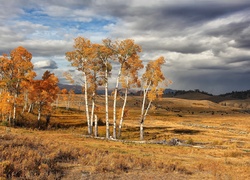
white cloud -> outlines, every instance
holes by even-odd
[[[214,82],[215,91],[227,91],[234,88],[246,87],[245,83],[249,78],[249,74],[247,68],[250,64],[250,40],[249,36],[250,28],[250,2],[246,0],[231,1],[225,0],[219,1],[213,0],[209,1],[193,0],[167,1],[161,0],[149,1],[143,4],[141,0],[118,1],[114,0],[108,1],[101,1],[91,0],[87,1],[69,0],[60,1],[54,0],[40,0],[36,1],[30,0],[10,0],[1,2],[2,10],[0,13],[0,51],[6,53],[20,45],[28,49],[33,55],[33,59],[40,62],[35,62],[37,67],[41,66],[46,67],[50,61],[44,61],[50,59],[57,63],[61,70],[54,71],[59,75],[62,69],[66,71],[68,63],[64,58],[65,52],[72,50],[73,42],[73,37],[82,36],[89,38],[94,42],[98,42],[107,37],[114,39],[132,38],[137,43],[141,45],[143,49],[141,58],[145,61],[151,60],[163,55],[167,61],[164,71],[174,81],[173,88],[188,89],[204,87],[204,90],[211,88],[210,82]],[[229,76],[235,78],[232,84],[228,83],[224,84]],[[234,76],[235,73],[241,73],[243,76]],[[217,77],[220,82],[214,79]]]
[[[58,67],[56,62],[52,60],[44,60],[36,62],[34,64],[34,69],[57,69]]]

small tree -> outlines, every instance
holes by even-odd
[[[122,69],[125,68],[129,68],[130,66],[128,64],[133,61],[128,61],[131,59],[136,60],[137,57],[138,59],[138,53],[140,53],[142,51],[140,46],[134,43],[135,42],[131,39],[126,39],[122,41],[116,41],[113,43],[108,44],[108,47],[112,50],[114,55],[113,56],[114,61],[118,62],[120,65],[119,69],[118,70],[118,74],[116,79],[116,83],[114,93],[113,112],[113,138],[116,139],[116,123],[117,115],[116,110],[118,90],[119,86],[120,78],[122,74]]]
[[[66,53],[66,57],[73,67],[77,67],[75,68],[82,73],[84,86],[83,87],[85,98],[85,104],[86,116],[88,128],[88,134],[91,134],[91,125],[89,112],[88,93],[88,83],[87,78],[90,73],[91,66],[91,62],[95,59],[96,53],[95,55],[95,50],[91,41],[83,37],[79,37],[75,39],[74,50],[75,51],[68,52]]]
[[[49,72],[50,71],[46,71],[43,75],[42,80],[34,80],[30,89],[29,94],[29,99],[33,102],[35,102],[38,108],[38,128],[40,128],[41,115],[44,108],[46,109],[50,109],[52,103],[56,100],[57,96],[57,95],[60,90],[58,86],[58,79],[54,74]],[[48,116],[50,116],[49,112],[47,115]],[[45,118],[47,119],[49,117]]]
[[[152,103],[157,97],[162,95],[163,91],[163,89],[159,87],[165,79],[164,75],[161,69],[162,66],[165,62],[164,58],[162,57],[159,58],[153,61],[151,61],[147,64],[145,73],[143,74],[142,79],[143,97],[141,110],[140,127],[140,140],[143,140],[144,130],[143,128],[145,119],[147,114],[148,114],[148,110],[149,110]],[[146,100],[148,100],[147,104],[146,105]]]
[[[63,89],[60,91],[62,98],[65,102],[65,106],[66,110],[69,110],[71,101],[72,101],[75,93],[73,89],[70,89],[68,92],[68,90],[64,88],[65,89]]]
[[[122,87],[125,88],[124,96],[123,105],[121,110],[119,127],[118,136],[119,138],[121,135],[121,131],[124,118],[126,105],[127,101],[128,91],[130,87],[135,88],[140,87],[140,81],[138,77],[138,74],[139,70],[143,68],[142,60],[140,60],[138,55],[135,54],[135,55],[128,59],[128,60],[124,65],[122,69],[121,76]]]
[[[23,98],[19,97],[22,92],[24,91],[25,87],[23,82],[28,81],[34,78],[36,74],[34,73],[33,69],[33,65],[31,61],[33,55],[24,48],[20,46],[15,49],[11,51],[10,56],[9,58],[7,54],[5,54],[1,57],[0,58],[0,72],[1,80],[0,78],[1,83],[0,84],[4,86],[4,90],[5,89],[9,92],[11,96],[13,96],[13,121],[15,124],[16,114],[17,104],[23,100]]]
[[[95,99],[97,87],[100,85],[106,84],[107,88],[107,79],[110,67],[108,60],[112,52],[107,48],[103,45],[96,44],[92,44],[90,40],[82,37],[75,38],[75,44],[74,46],[75,50],[71,52],[67,52],[66,55],[67,59],[71,62],[71,65],[75,67],[78,71],[82,72],[83,81],[83,89],[85,97],[86,116],[88,127],[88,134],[92,134],[93,128],[93,123],[95,107]],[[72,82],[76,82],[69,73],[65,73],[65,76]],[[89,112],[89,100],[91,100],[91,104],[92,106],[90,114]]]
[[[110,39],[104,39],[103,41],[103,45],[97,45],[96,47],[97,53],[97,57],[101,62],[101,63],[103,66],[103,72],[102,70],[103,76],[103,83],[105,87],[105,113],[106,131],[106,137],[107,139],[110,138],[109,118],[109,107],[108,98],[109,100],[108,93],[108,87],[109,83],[108,78],[112,69],[112,67],[110,61],[111,56],[112,58],[113,52],[109,47],[111,42]]]
[[[62,100],[66,103],[65,104],[67,110],[68,102],[68,90],[65,88],[60,91],[60,95],[62,96]]]

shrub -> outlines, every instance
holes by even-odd
[[[192,145],[194,145],[194,142],[192,138],[189,138],[186,143]]]

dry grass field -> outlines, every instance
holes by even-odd
[[[70,110],[61,107],[56,109],[51,118],[51,124],[49,130],[39,130],[32,128],[11,128],[4,126],[0,126],[0,179],[114,179],[210,179],[243,180],[250,179],[250,116],[248,106],[233,105],[227,106],[224,102],[216,103],[206,100],[194,100],[171,98],[163,98],[155,103],[145,121],[145,142],[139,142],[139,129],[140,97],[129,97],[128,114],[124,122],[122,136],[119,141],[93,138],[86,136],[87,130],[83,108],[72,102]],[[103,97],[98,98],[98,112],[99,122],[104,121]],[[99,137],[105,137],[105,126],[99,126]],[[178,139],[180,143],[172,146],[167,143],[174,138]],[[226,104],[234,103],[242,104],[240,101],[232,102]],[[29,116],[31,120],[36,117]],[[111,110],[110,119],[112,124]],[[64,106],[62,102],[59,106]]]

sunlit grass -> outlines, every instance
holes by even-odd
[[[11,128],[4,126],[0,126],[0,145],[1,157],[0,164],[1,168],[0,173],[0,178],[8,178],[8,177],[41,179],[47,177],[60,179],[62,177],[72,179],[73,176],[80,179],[83,174],[92,179],[104,178],[109,179],[122,177],[129,179],[132,177],[142,178],[146,179],[150,177],[157,179],[168,176],[177,179],[247,179],[250,175],[249,169],[250,165],[249,159],[250,143],[250,124],[249,114],[240,113],[227,107],[223,107],[206,101],[192,101],[176,99],[163,99],[155,104],[158,108],[150,110],[145,122],[145,140],[149,141],[160,141],[164,140],[168,141],[176,137],[189,146],[173,146],[158,144],[141,144],[136,141],[139,140],[139,130],[140,106],[135,106],[133,102],[139,101],[140,97],[130,98],[128,108],[128,115],[125,119],[121,139],[126,141],[117,142],[104,139],[95,139],[87,136],[87,129],[84,108],[71,107],[68,111],[62,106],[55,109],[51,117],[50,125],[47,130],[38,130],[35,125],[36,123],[36,114],[28,114],[27,118],[24,122],[30,122],[30,127],[22,128]],[[105,125],[98,127],[99,137],[105,137]],[[105,115],[103,111],[97,111],[98,118],[105,123]],[[112,107],[110,107],[110,122],[112,126]],[[99,105],[104,105],[101,98]],[[111,135],[113,130],[111,125],[110,130]],[[41,121],[45,122],[44,116]]]

